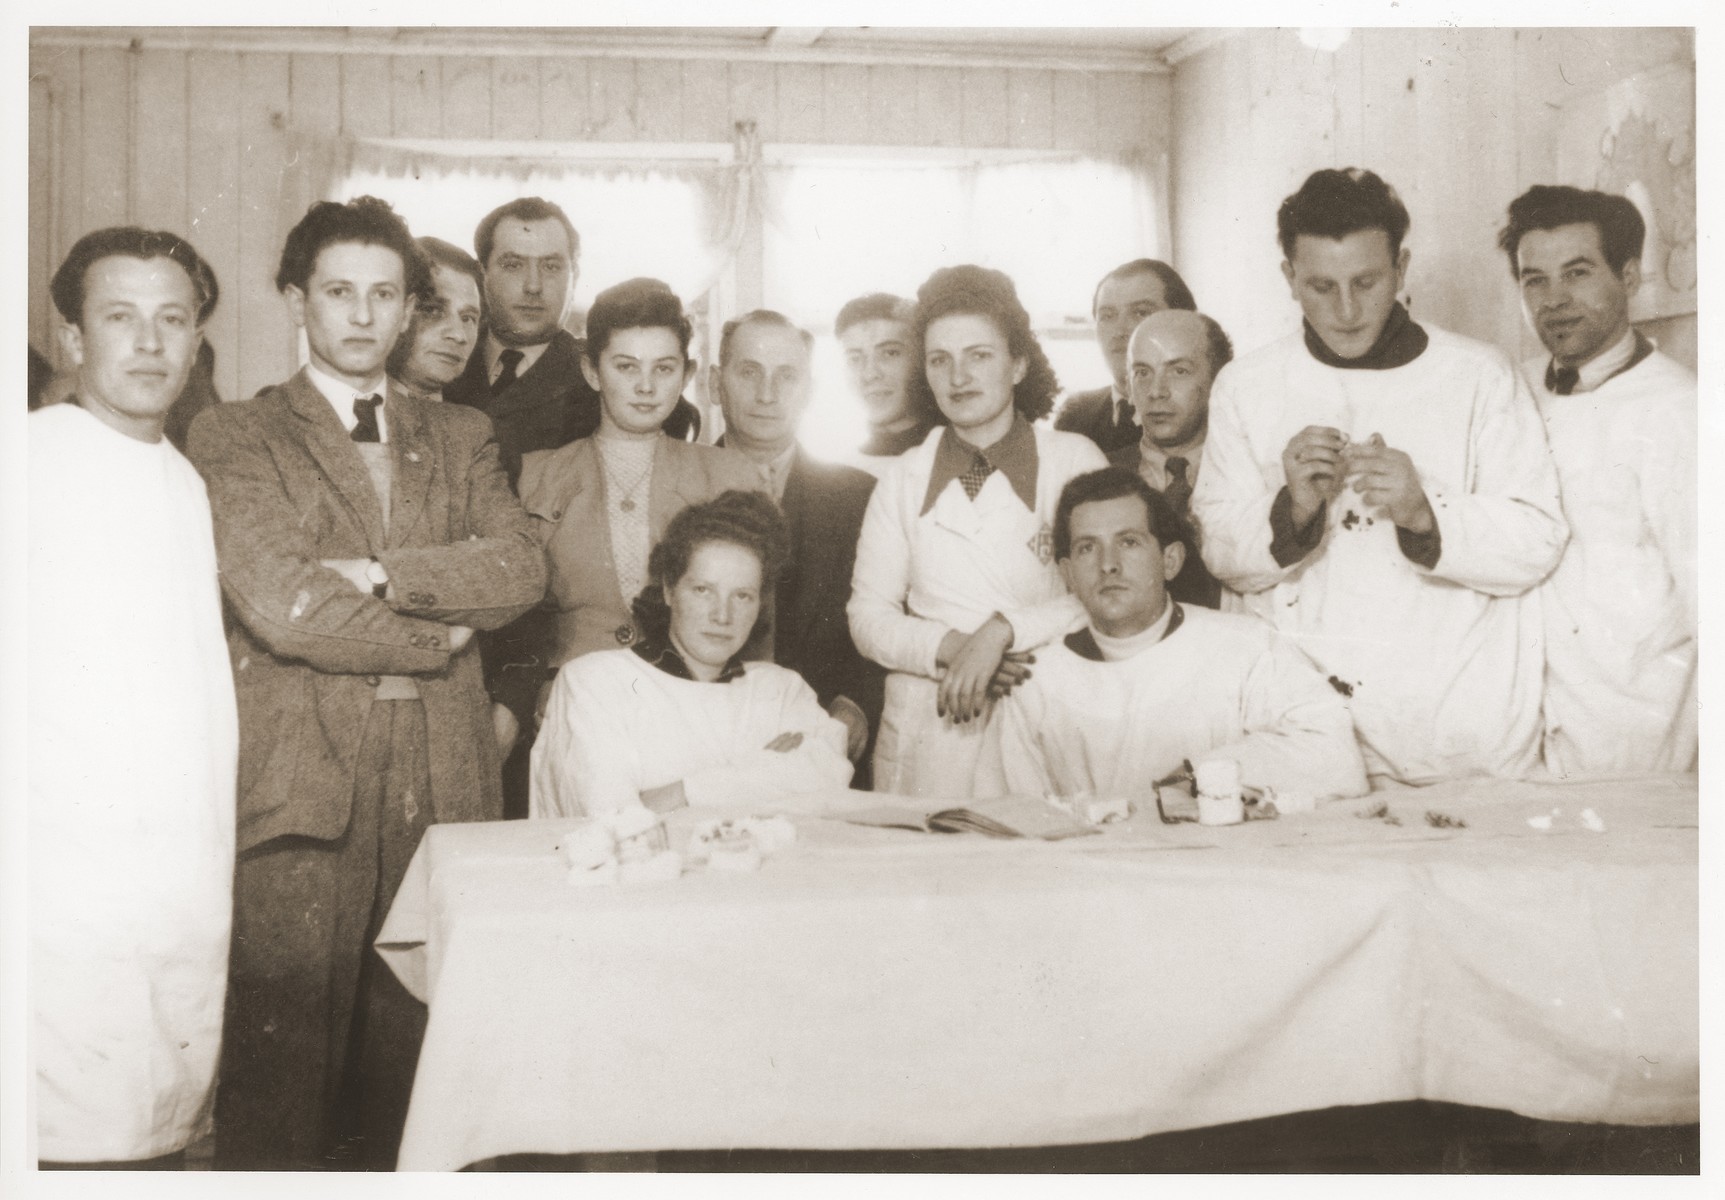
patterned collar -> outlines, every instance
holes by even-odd
[[[1083,628],[1067,636],[1063,641],[1067,648],[1082,658],[1103,664],[1107,661],[1096,641],[1091,628],[1087,623]],[[1165,640],[1181,627],[1184,617],[1184,610],[1182,606],[1170,599],[1168,603],[1173,608],[1165,629],[1160,640]]]
[[[970,466],[975,456],[980,455],[996,470],[1003,474],[1028,510],[1035,511],[1038,458],[1034,430],[1020,414],[1015,413],[1009,431],[991,446],[979,449],[965,443],[949,425],[941,435],[921,514],[928,513],[948,484],[960,478]]]
[[[690,671],[684,658],[667,637],[664,641],[643,639],[631,647],[632,652],[650,665],[670,676],[689,681],[698,682]],[[743,659],[740,653],[728,660],[715,683],[729,683],[745,674]]]
[[[1425,330],[1412,320],[1405,307],[1397,301],[1373,346],[1361,357],[1350,359],[1342,358],[1332,351],[1309,322],[1302,322],[1306,347],[1313,357],[1325,365],[1342,369],[1361,369],[1384,370],[1403,366],[1415,360],[1428,347],[1429,337]]]

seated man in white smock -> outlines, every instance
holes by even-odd
[[[566,663],[556,678],[541,731],[532,753],[531,817],[598,815],[642,804],[654,810],[744,804],[796,808],[796,799],[843,791],[850,777],[845,727],[822,710],[815,692],[794,672],[767,662],[742,662],[743,647],[765,620],[761,598],[771,593],[788,544],[784,521],[771,501],[759,493],[732,491],[679,512],[649,556],[648,584],[634,602],[633,614],[642,636],[632,647],[588,654]]]
[[[1520,777],[1538,768],[1540,742],[1540,612],[1531,591],[1556,565],[1568,534],[1558,496],[1557,477],[1533,400],[1515,368],[1496,348],[1415,321],[1397,298],[1408,268],[1408,212],[1387,182],[1370,172],[1352,168],[1316,171],[1277,213],[1284,274],[1305,318],[1302,330],[1236,360],[1220,372],[1211,399],[1209,431],[1192,500],[1205,565],[1246,607],[1294,639],[1348,700],[1370,775],[1418,784],[1473,775]]]
[[[1238,762],[1243,786],[1334,797],[1359,795],[1367,790],[1364,766],[1345,703],[1304,654],[1267,624],[1252,618],[1176,603],[1165,588],[1186,564],[1179,522],[1166,500],[1135,473],[1112,467],[1077,477],[1063,489],[1054,520],[1054,550],[1062,575],[1087,612],[1088,625],[1039,653],[1035,673],[1000,704],[995,721],[1001,778],[985,780],[983,790],[1020,794],[1149,800],[1156,782],[1208,758]]]

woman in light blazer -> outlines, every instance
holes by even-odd
[[[628,604],[646,582],[648,557],[673,516],[689,505],[705,502],[730,489],[763,490],[759,472],[737,451],[673,440],[662,432],[697,364],[687,357],[692,328],[679,299],[658,279],[632,279],[599,293],[588,315],[583,373],[602,399],[598,432],[556,450],[526,454],[518,491],[547,551],[550,581],[546,603],[553,611],[546,657],[553,668],[588,652],[631,646],[639,635]]]
[[[959,800],[971,796],[993,700],[1027,671],[1030,652],[1078,626],[1083,609],[1067,591],[1053,558],[1051,520],[1064,483],[1079,474],[1108,465],[1089,438],[1031,425],[1050,411],[1058,385],[1010,279],[998,271],[963,265],[938,271],[920,288],[913,330],[922,366],[912,385],[931,391],[943,421],[924,441],[887,465],[871,498],[862,527],[847,613],[856,647],[889,670],[874,762],[874,787],[883,792]]]

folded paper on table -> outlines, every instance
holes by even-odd
[[[1028,838],[1052,841],[1098,833],[1098,828],[1037,798],[1007,796],[967,802],[959,807],[922,808],[905,805],[883,805],[860,808],[833,814],[833,818],[852,824],[883,828],[897,828],[936,833],[977,833],[996,838]]]

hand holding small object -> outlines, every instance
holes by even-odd
[[[1291,517],[1296,528],[1303,528],[1327,501],[1334,499],[1343,488],[1344,454],[1347,448],[1347,437],[1339,430],[1326,426],[1306,426],[1290,440],[1282,455],[1284,472],[1292,503]]]
[[[1430,533],[1435,527],[1435,519],[1411,457],[1404,452],[1387,446],[1380,434],[1374,433],[1366,443],[1347,447],[1344,453],[1347,477],[1370,508],[1387,517],[1397,526],[1417,534]]]

